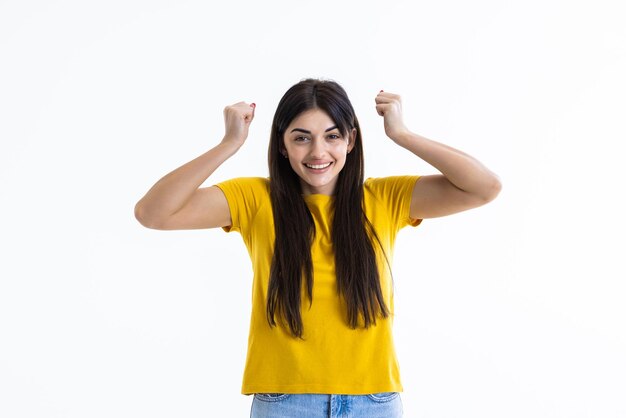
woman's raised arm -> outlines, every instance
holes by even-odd
[[[446,145],[413,133],[407,129],[402,120],[401,98],[397,95],[380,91],[375,100],[377,113],[384,117],[384,125],[386,134],[395,142],[439,170],[442,174],[421,177],[416,183],[413,189],[410,212],[411,218],[416,219],[432,218],[448,215],[480,206],[494,199],[499,193],[502,187],[498,176],[492,172],[476,159],[463,152]]]
[[[162,230],[211,228],[229,226],[231,221],[228,204],[222,191],[215,186],[202,188],[200,186],[222,163],[235,154],[247,138],[249,127],[254,117],[255,104],[239,103],[224,108],[225,136],[219,144],[205,153],[169,173],[154,184],[144,197],[139,200],[135,206],[135,217],[145,227]]]

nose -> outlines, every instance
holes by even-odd
[[[320,158],[324,156],[325,154],[325,142],[323,138],[314,138],[311,142],[311,148],[310,153],[312,157],[316,158]]]

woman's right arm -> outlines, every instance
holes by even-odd
[[[135,206],[135,216],[140,223],[147,228],[165,230],[214,228],[228,226],[231,222],[229,208],[226,198],[221,190],[215,186],[199,188],[222,163],[235,154],[247,138],[249,126],[254,117],[255,104],[239,103],[224,108],[226,132],[222,141],[216,146],[200,156],[169,173],[154,184],[144,197],[139,200]]]

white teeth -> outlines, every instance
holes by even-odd
[[[307,167],[315,169],[322,169],[327,167],[332,163],[330,162],[325,164],[319,165],[305,164]]]

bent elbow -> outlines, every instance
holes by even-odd
[[[490,202],[496,198],[500,193],[502,189],[502,184],[499,178],[499,177],[494,175],[494,176],[493,180],[486,193],[483,195],[484,203],[486,203]]]
[[[135,218],[142,226],[147,227],[149,228],[147,220],[144,213],[138,202],[134,208],[134,214]]]
[[[160,225],[157,220],[148,216],[145,211],[139,203],[137,203],[134,208],[134,215],[137,221],[143,226],[150,229],[161,229]]]

